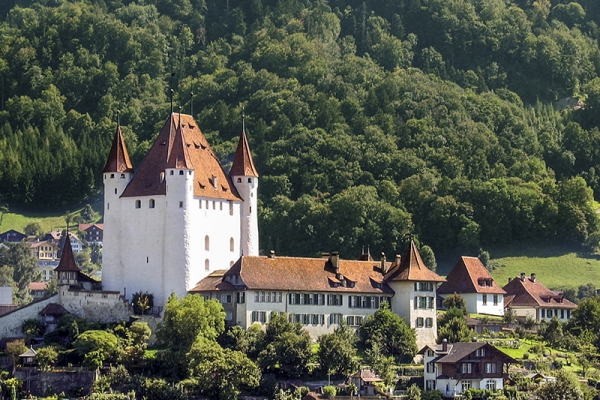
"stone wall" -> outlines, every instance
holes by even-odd
[[[118,292],[90,291],[71,291],[66,288],[59,288],[60,299],[60,303],[70,312],[79,318],[84,318],[90,321],[97,321],[105,323],[111,322],[128,321],[132,312],[127,302],[121,298]]]
[[[47,372],[43,372],[35,368],[20,368],[16,370],[15,377],[24,382],[23,388],[27,390],[34,396],[44,396],[47,394],[61,393],[79,395],[89,393],[91,386],[98,377],[95,371],[80,370],[76,371]]]
[[[34,302],[26,306],[11,312],[0,317],[0,338],[13,337],[24,337],[21,328],[23,321],[33,318],[40,319],[39,312],[49,304],[59,302],[58,296],[54,295],[46,299]]]

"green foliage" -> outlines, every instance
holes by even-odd
[[[440,344],[444,338],[450,343],[470,341],[472,333],[468,328],[464,316],[463,311],[455,307],[451,307],[438,321],[438,341]]]
[[[144,315],[145,312],[150,309],[154,306],[154,295],[147,292],[138,291],[132,295],[132,301],[134,313],[140,315]]]
[[[323,394],[328,398],[335,398],[337,391],[335,386],[324,386],[323,389]]]
[[[44,331],[43,325],[39,319],[35,318],[31,318],[23,321],[22,324],[22,332],[27,336],[25,337],[31,338],[38,337],[42,335]]]
[[[16,364],[19,359],[19,355],[25,353],[28,349],[25,344],[23,339],[18,339],[7,343],[6,346],[5,352],[10,358],[13,364]]]
[[[79,355],[84,357],[84,362],[88,367],[97,368],[101,366],[103,361],[113,357],[117,349],[118,341],[117,337],[113,334],[105,331],[97,330],[87,330],[79,335],[73,344],[73,348],[79,353]]]
[[[237,325],[231,327],[226,331],[225,346],[234,350],[240,351],[252,359],[256,359],[261,351],[264,344],[265,333],[259,324],[253,324],[246,330]]]
[[[407,393],[407,399],[410,400],[421,400],[422,396],[420,388],[415,384],[413,384],[408,388]]]
[[[157,332],[157,339],[161,345],[171,349],[184,349],[187,353],[195,340],[200,336],[204,337],[209,340],[215,340],[224,330],[224,325],[225,315],[221,304],[214,300],[205,300],[202,296],[195,294],[185,296],[180,300],[173,293],[166,303],[162,322],[159,326]]]
[[[16,289],[14,296],[14,301],[20,305],[25,305],[33,300],[29,287],[29,283],[41,280],[41,276],[36,259],[32,256],[28,245],[24,242],[20,242],[15,244],[11,244],[8,250],[0,253],[0,275],[10,281],[14,282]]]
[[[386,302],[383,306],[372,315],[366,318],[360,328],[361,341],[372,348],[376,344],[384,356],[392,356],[399,362],[410,362],[418,350],[416,343],[416,335],[414,329],[410,328],[403,319],[391,311]]]
[[[259,364],[263,372],[276,372],[288,377],[296,378],[308,373],[308,364],[311,360],[312,356],[311,339],[307,331],[298,323],[293,323],[289,322],[287,316],[283,314],[272,313],[269,321],[266,326],[265,345],[259,356]]]
[[[389,388],[394,387],[398,379],[397,378],[395,360],[393,356],[387,356],[383,355],[377,343],[374,343],[371,348],[366,351],[366,357],[365,361],[369,364],[375,373],[382,379],[385,386]]]
[[[40,369],[43,371],[51,371],[58,359],[58,352],[53,346],[47,346],[49,347],[44,347],[37,350],[36,356],[36,360]]]
[[[191,376],[197,379],[202,391],[211,398],[218,398],[224,400],[233,400],[237,398],[242,388],[253,388],[259,385],[261,376],[259,368],[244,353],[223,348],[215,341],[199,336],[187,356]]]
[[[465,315],[467,315],[466,302],[463,297],[457,294],[456,292],[445,297],[442,303],[442,305],[445,309],[450,310],[453,308],[460,310]]]
[[[555,382],[550,382],[540,386],[536,393],[538,398],[541,400],[548,400],[560,398],[560,399],[577,400],[584,400],[584,395],[580,383],[576,376],[571,372],[564,370],[557,371]]]
[[[356,354],[356,343],[358,339],[354,331],[345,324],[342,324],[334,330],[333,334],[326,334],[319,337],[317,341],[319,345],[318,356],[320,366],[323,371],[328,374],[348,376],[354,373],[359,367],[358,363],[354,358]]]
[[[436,390],[428,390],[422,394],[421,398],[423,399],[421,400],[442,400],[442,393],[440,390],[434,389]]]

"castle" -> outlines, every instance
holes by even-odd
[[[227,322],[247,328],[253,323],[266,324],[272,312],[286,312],[291,320],[302,323],[313,337],[331,332],[344,320],[349,326],[358,327],[365,318],[375,312],[382,302],[386,302],[417,332],[417,343],[421,345],[435,341],[437,334],[437,319],[435,303],[437,284],[446,280],[426,268],[413,241],[403,257],[397,256],[393,262],[375,261],[368,254],[360,261],[341,260],[337,252],[320,259],[294,257],[258,256],[257,196],[258,178],[244,129],[241,133],[231,170],[226,174],[192,116],[172,112],[145,158],[134,173],[121,130],[117,128],[103,175],[105,191],[103,271],[103,289],[118,292],[130,300],[133,293],[141,291],[153,294],[155,305],[163,306],[172,292],[181,297],[192,292],[223,303]]]
[[[192,115],[171,113],[151,148],[135,173],[119,126],[116,131],[106,165],[103,171],[104,195],[103,290],[120,291],[127,299],[138,290],[154,294],[154,304],[162,306],[172,292],[181,297],[199,281],[215,270],[229,269],[242,255],[259,255],[257,212],[257,196],[258,178],[244,129],[241,133],[232,168],[227,176]]]

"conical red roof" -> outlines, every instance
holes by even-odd
[[[129,172],[133,172],[133,167],[129,157],[120,126],[118,126],[116,131],[106,164],[103,171],[104,173],[115,172],[120,173]]]
[[[59,264],[55,269],[56,272],[73,271],[80,272],[80,268],[76,264],[73,253],[68,231],[66,233],[65,238],[65,242],[63,248],[61,258]]]
[[[257,177],[259,176],[254,165],[253,159],[250,150],[246,135],[245,130],[242,130],[238,144],[232,167],[230,171],[229,176],[246,176]]]
[[[397,264],[391,266],[390,272],[386,275],[385,280],[389,282],[392,281],[420,281],[441,282],[445,282],[445,279],[441,277],[426,267],[418,251],[415,243],[411,240],[410,244],[404,256],[401,260],[399,265]]]
[[[173,119],[171,119],[171,144],[169,148],[167,163],[167,168],[194,169],[191,161],[183,131],[180,123],[178,123],[178,127],[176,129],[175,127]],[[180,114],[178,118],[182,118]]]

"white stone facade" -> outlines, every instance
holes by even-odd
[[[460,296],[465,300],[467,311],[470,313],[500,316],[504,315],[504,297],[502,294],[476,293],[461,293]],[[443,295],[444,299],[447,295]]]
[[[437,336],[437,315],[435,302],[437,285],[433,282],[423,282],[401,281],[388,283],[395,293],[392,299],[391,307],[393,311],[403,317],[408,325],[416,330],[417,342],[417,347],[421,348],[430,343],[435,343]]]

